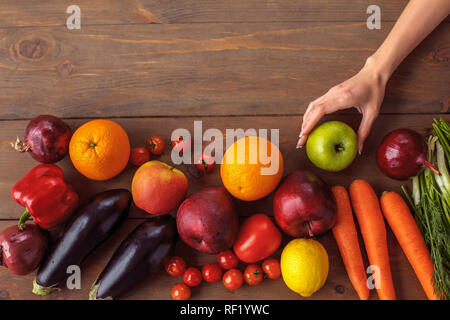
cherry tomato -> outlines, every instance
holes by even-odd
[[[155,155],[159,155],[164,151],[165,147],[165,143],[163,139],[159,136],[153,136],[149,137],[146,144],[149,151],[151,153]]]
[[[222,268],[216,263],[209,263],[205,265],[204,265],[202,269],[203,279],[207,282],[216,282],[221,280],[223,272],[222,273]]]
[[[218,254],[217,260],[219,265],[224,269],[230,269],[234,268],[238,265],[239,261],[235,254],[230,250],[226,250]]]
[[[280,263],[275,259],[268,259],[263,262],[262,267],[263,270],[267,275],[270,279],[276,279],[280,277],[281,276],[281,272]]]
[[[173,287],[171,291],[172,299],[175,300],[186,300],[190,299],[191,295],[191,290],[186,284],[182,283],[178,283]]]
[[[194,267],[187,268],[184,274],[184,283],[189,286],[192,287],[198,286],[202,281],[202,274],[199,269],[198,269]]]
[[[281,243],[282,239],[281,233],[270,218],[264,214],[254,214],[243,222],[241,226],[236,240],[233,247],[235,253],[239,260],[248,263],[254,263],[266,258],[271,255],[277,250]]]
[[[150,154],[148,150],[146,148],[142,147],[137,147],[139,148],[134,148],[131,150],[130,161],[133,165],[138,166],[140,166],[150,160]]]
[[[191,148],[191,144],[189,140],[182,136],[178,136],[178,137],[171,141],[172,148],[181,153],[185,150]]]
[[[251,264],[246,267],[246,268],[244,272],[244,279],[246,283],[252,286],[256,285],[262,282],[263,280],[263,271],[260,266],[259,266],[255,264]]]
[[[170,259],[166,265],[166,272],[172,276],[178,276],[184,273],[186,269],[186,263],[184,259],[180,257],[176,256],[170,258]]]
[[[235,290],[239,289],[242,285],[244,281],[243,277],[242,272],[237,269],[229,269],[224,275],[222,280],[225,287],[230,290]]]
[[[201,154],[197,160],[196,163],[197,168],[202,172],[204,173],[208,173],[212,171],[215,165],[215,162],[214,157],[211,156],[207,154]]]

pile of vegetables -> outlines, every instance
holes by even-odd
[[[434,172],[427,167],[412,179],[412,192],[411,196],[403,185],[402,189],[412,208],[415,214],[416,221],[420,228],[430,252],[434,265],[433,280],[436,293],[440,299],[450,299],[450,177],[449,173],[450,161],[450,124],[443,119],[438,120],[434,119],[432,134],[427,138],[428,149],[427,161],[436,166],[440,174]]]

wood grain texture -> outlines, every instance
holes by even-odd
[[[31,293],[33,279],[37,271],[25,276],[13,276],[5,267],[0,267],[0,299],[87,299],[90,286],[106,264],[116,248],[129,232],[143,220],[127,220],[123,226],[109,239],[92,253],[81,266],[81,290],[68,290],[63,282],[62,290],[45,297],[36,296]],[[199,300],[219,299],[228,300],[241,299],[245,300],[266,299],[282,299],[291,300],[304,298],[288,289],[281,278],[274,280],[267,279],[256,287],[244,286],[235,292],[228,291],[221,283],[203,283],[192,290],[192,299]],[[330,231],[318,238],[328,252],[330,263],[330,268],[327,281],[322,289],[307,299],[359,299],[348,278],[336,244]],[[398,299],[427,299],[413,271],[391,231],[388,229],[388,241],[392,272]],[[181,277],[171,277],[165,271],[161,269],[124,295],[121,299],[170,299],[170,291],[173,285],[182,281]],[[204,264],[216,261],[216,256],[198,253],[179,240],[173,254],[183,257],[189,266],[195,266],[201,268]],[[0,221],[0,230],[6,228],[17,221]],[[279,249],[272,257],[279,258],[282,249]],[[282,248],[291,238],[284,236]],[[372,290],[370,298],[375,300],[378,296]],[[243,271],[246,265],[237,266]],[[366,256],[364,255],[365,266],[368,265]],[[276,291],[276,298],[272,295]]]
[[[304,149],[296,150],[295,145],[297,141],[300,118],[295,116],[275,117],[236,117],[174,118],[145,118],[113,119],[125,128],[130,138],[133,147],[143,146],[150,135],[161,135],[169,144],[172,131],[178,128],[186,128],[193,134],[193,120],[202,120],[203,131],[209,128],[218,128],[224,133],[227,128],[233,129],[238,128],[248,129],[255,128],[280,129],[280,149],[283,155],[285,164],[285,175],[296,169],[302,169],[309,170],[319,175],[330,185],[340,184],[347,187],[354,179],[363,178],[372,184],[379,195],[386,190],[392,190],[400,192],[400,186],[409,182],[400,182],[387,178],[378,171],[375,161],[375,155],[376,149],[383,136],[392,130],[401,127],[406,127],[422,132],[431,125],[433,117],[439,117],[439,115],[383,115],[378,118],[366,143],[363,155],[357,158],[351,166],[339,173],[331,173],[315,168],[308,159]],[[27,121],[2,121],[0,129],[0,161],[1,165],[0,180],[0,219],[18,219],[23,209],[12,200],[10,193],[11,187],[37,163],[30,155],[18,153],[10,147],[9,142],[17,136],[22,137]],[[68,157],[57,163],[64,170],[66,178],[80,195],[81,200],[87,200],[89,196],[110,188],[125,188],[130,189],[132,177],[136,168],[130,165],[118,176],[110,180],[102,182],[92,181],[84,177],[76,171]],[[238,201],[240,215],[245,216],[260,212],[272,215],[272,195],[258,201],[250,202]],[[204,186],[217,185],[222,185],[218,167],[211,173],[200,179],[196,179],[188,173],[185,167],[181,166],[189,181],[189,195]],[[344,121],[357,130],[361,117],[357,114],[351,115],[335,115],[327,117],[323,120],[335,119]],[[147,217],[146,213],[133,206],[130,216],[137,218]],[[69,125],[75,129],[87,120],[68,120]],[[171,164],[169,147],[159,159]],[[450,121],[450,115],[445,118]]]
[[[257,115],[302,114],[310,101],[325,93],[328,89],[356,73],[370,54],[375,51],[393,25],[387,22],[382,30],[372,31],[367,29],[364,23],[337,24],[333,23],[272,23],[268,24],[213,24],[102,26],[86,27],[79,31],[69,31],[62,27],[40,28],[14,28],[0,29],[0,119],[20,119],[31,118],[44,111],[64,118],[153,116],[196,115]],[[450,83],[450,24],[444,23],[409,56],[394,74],[389,83],[382,109],[383,113],[434,113],[448,110],[450,100],[448,88]]]
[[[406,4],[408,0],[379,0],[375,2],[368,0],[342,0],[338,1],[318,0],[227,0],[223,1],[209,0],[133,0],[129,1],[117,0],[99,0],[93,1],[79,0],[75,2],[81,9],[83,26],[109,24],[183,23],[238,22],[259,22],[326,21],[365,22],[368,16],[366,12],[368,6],[374,4],[379,5],[382,11],[381,17],[383,21],[395,21]],[[56,0],[43,1],[23,0],[0,0],[0,27],[11,26],[64,26],[67,18],[66,8],[72,3],[63,2]]]

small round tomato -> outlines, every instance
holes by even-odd
[[[215,161],[213,156],[206,154],[201,154],[197,160],[196,163],[197,168],[202,172],[204,173],[208,173],[212,171],[215,165]]]
[[[262,268],[263,270],[267,275],[270,279],[276,279],[280,277],[281,276],[281,272],[280,263],[275,259],[266,259],[262,264]]]
[[[242,285],[244,281],[243,277],[242,272],[237,269],[229,269],[224,275],[222,280],[225,287],[230,290],[235,290],[239,289]]]
[[[217,259],[218,263],[222,268],[226,269],[230,269],[234,268],[238,265],[239,261],[235,254],[230,250],[226,250],[218,254]]]
[[[204,265],[202,269],[203,279],[207,282],[215,282],[219,281],[222,277],[222,268],[216,263],[209,263],[205,265]]]
[[[151,153],[155,155],[161,155],[165,148],[165,143],[161,136],[152,136],[147,139],[147,143],[146,144],[149,151]]]
[[[187,268],[184,274],[184,283],[189,286],[192,287],[198,286],[202,281],[202,274],[199,269],[198,269],[194,267]]]
[[[177,137],[171,141],[172,148],[176,150],[177,152],[182,153],[183,151],[188,149],[191,148],[191,144],[189,140],[186,138],[182,136],[179,136]]]
[[[251,264],[246,267],[246,268],[244,272],[244,279],[246,283],[252,286],[256,285],[262,282],[263,280],[263,271],[260,266],[259,266],[255,264]]]
[[[186,269],[186,263],[184,259],[180,257],[176,256],[170,258],[170,259],[166,265],[166,272],[172,276],[178,276],[184,273]]]
[[[133,148],[131,151],[130,157],[130,161],[133,165],[138,166],[140,166],[150,160],[150,154],[148,150],[146,148],[142,147],[137,147],[139,148]]]
[[[186,284],[182,283],[178,283],[173,287],[171,291],[172,299],[175,300],[186,300],[190,299],[191,295],[191,290]]]

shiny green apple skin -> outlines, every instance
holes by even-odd
[[[334,172],[341,171],[350,165],[356,157],[358,146],[357,137],[354,130],[351,127],[344,123],[339,121],[328,121],[315,128],[309,135],[306,145],[306,152],[308,157],[313,164],[319,168],[327,171]]]

